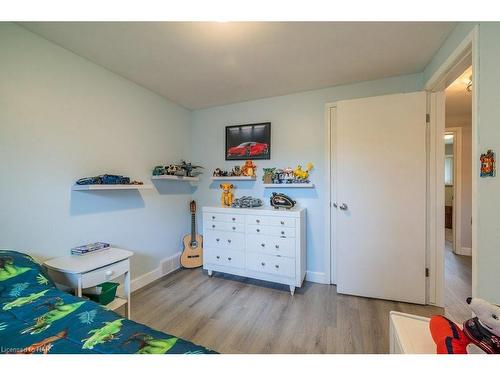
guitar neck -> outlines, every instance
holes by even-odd
[[[191,216],[191,242],[195,241],[196,237],[196,220],[195,213],[192,213]]]

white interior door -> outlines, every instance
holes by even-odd
[[[381,96],[338,102],[336,117],[335,163],[336,173],[333,178],[336,189],[336,213],[335,217],[336,233],[337,287],[339,293],[425,304],[426,192],[426,94],[422,92]]]

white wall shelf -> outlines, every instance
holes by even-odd
[[[195,182],[199,181],[199,177],[188,177],[184,176],[166,175],[160,175],[156,176],[152,176],[151,179],[152,180],[167,180],[184,181]]]
[[[276,184],[272,183],[270,184],[264,184],[262,185],[266,188],[313,188],[315,184],[311,183],[288,183]]]
[[[109,190],[135,190],[152,189],[152,185],[142,184],[144,185],[134,184],[101,184],[81,185],[76,184],[72,186],[72,191],[86,191]]]
[[[256,176],[217,176],[212,176],[212,180],[241,180],[254,181],[256,180]]]

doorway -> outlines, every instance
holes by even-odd
[[[472,88],[472,67],[468,66],[445,90],[445,122],[444,145],[444,183],[445,187],[444,228],[445,233],[444,254],[444,305],[446,315],[456,321],[463,321],[470,318],[470,310],[466,302],[467,297],[471,297],[472,291],[472,169]]]

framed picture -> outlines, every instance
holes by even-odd
[[[225,129],[225,160],[255,160],[270,159],[271,155],[271,125],[270,121],[265,123],[250,124],[231,126],[227,126]]]

